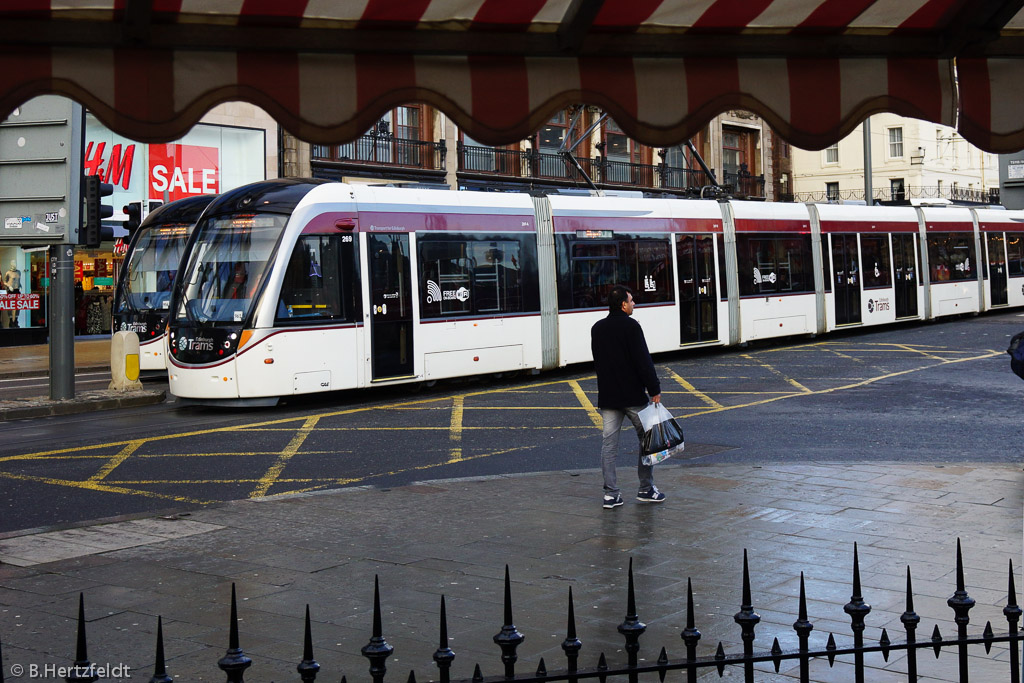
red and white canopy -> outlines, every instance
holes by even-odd
[[[761,114],[782,137],[801,147],[820,148],[836,142],[872,113],[887,111],[954,126],[975,145],[997,153],[1024,148],[1024,27],[1024,0],[235,0],[3,0],[0,9],[0,120],[33,95],[58,92],[80,101],[116,132],[140,140],[169,140],[183,135],[209,108],[222,101],[246,100],[265,108],[289,131],[311,142],[341,142],[362,134],[386,110],[403,102],[428,102],[448,114],[474,139],[493,144],[513,142],[534,133],[557,109],[580,102],[605,108],[628,134],[644,143],[661,146],[682,142],[724,109],[744,108]]]

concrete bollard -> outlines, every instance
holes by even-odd
[[[112,379],[107,389],[117,391],[133,391],[142,389],[142,384],[139,380],[140,368],[139,341],[136,333],[129,331],[120,331],[113,334],[111,345],[111,369]]]

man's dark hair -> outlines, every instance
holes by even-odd
[[[630,288],[622,285],[617,285],[612,288],[608,296],[608,306],[610,312],[620,312],[622,309],[622,304],[626,302],[631,292]]]

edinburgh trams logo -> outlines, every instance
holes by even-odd
[[[191,338],[180,336],[178,340],[178,346],[181,351],[213,351],[214,347],[214,342],[212,338],[201,337]]]
[[[470,295],[469,290],[465,287],[460,287],[456,290],[441,290],[437,283],[428,279],[427,284],[427,304],[438,303],[445,301],[457,300],[461,302],[467,301]]]
[[[868,313],[887,311],[890,311],[890,301],[886,298],[881,298],[877,299],[869,299],[867,302]]]

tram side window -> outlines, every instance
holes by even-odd
[[[875,287],[890,287],[892,283],[891,278],[889,241],[888,236],[861,236],[861,249],[864,274],[864,286],[868,288]]]
[[[973,236],[968,233],[935,233],[927,235],[931,282],[971,280],[976,277],[975,268],[976,261]]]
[[[740,288],[740,296],[813,292],[814,285],[810,235],[798,237],[772,237],[761,235],[741,235],[737,235],[737,245]]]
[[[1008,274],[1011,276],[1024,276],[1024,233],[1019,233],[1005,232],[1008,263]]]
[[[306,324],[319,321],[340,322],[355,322],[361,315],[358,294],[359,277],[355,265],[356,239],[355,235],[306,235],[297,240],[285,274],[277,309],[276,322]]]
[[[631,288],[637,301],[641,303],[655,303],[673,300],[673,288],[669,244],[668,240],[631,238],[612,241],[571,241],[567,244],[570,269],[571,302],[560,301],[560,306],[567,308],[600,308],[606,306],[607,297],[612,287],[623,284]]]
[[[521,313],[524,309],[523,300],[521,246],[518,240],[494,240],[467,238],[425,239],[418,240],[421,286],[421,310],[423,319],[476,314]]]

